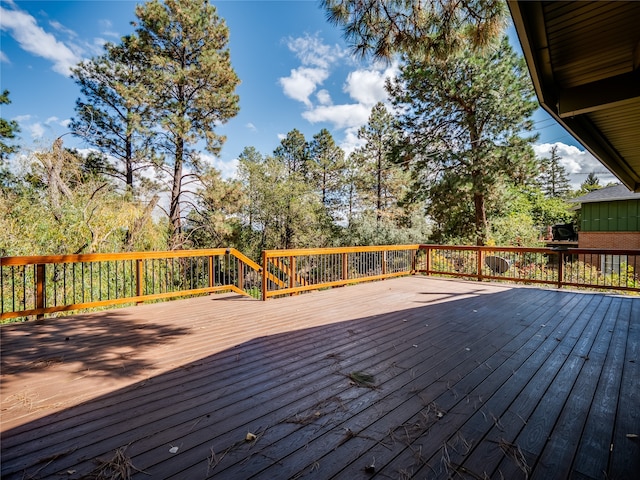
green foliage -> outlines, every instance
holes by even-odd
[[[549,158],[542,158],[540,161],[540,168],[539,181],[543,191],[548,197],[561,198],[567,198],[571,192],[571,188],[567,172],[563,165],[560,162],[560,158],[557,152],[557,145],[554,145],[551,149]]]
[[[158,147],[165,152],[165,164],[161,165],[171,179],[169,188],[170,196],[169,205],[170,247],[180,248],[185,240],[182,230],[185,182],[191,181],[203,168],[196,147],[203,140],[207,151],[217,155],[226,138],[216,133],[216,127],[236,115],[239,109],[239,97],[234,93],[239,80],[231,65],[228,43],[228,27],[218,15],[215,7],[207,2],[200,2],[188,0],[154,0],[137,6],[136,14],[140,22],[135,35],[131,37],[131,45],[135,46],[136,52],[144,57],[145,75],[142,94],[150,104],[150,122],[163,131]]]
[[[219,171],[210,168],[201,177],[202,187],[197,196],[193,208],[187,218],[185,229],[190,246],[197,248],[214,248],[238,245],[241,226],[239,215],[247,203],[247,198],[239,181],[226,181],[222,179]]]
[[[0,118],[0,168],[3,167],[4,162],[8,156],[18,151],[18,145],[11,145],[7,142],[16,139],[16,134],[20,131],[18,123],[14,120],[7,120],[3,118]],[[10,104],[9,95],[9,90],[4,90],[0,96],[0,105],[5,104]]]
[[[538,246],[541,237],[546,233],[547,227],[560,223],[571,223],[574,219],[575,213],[570,210],[572,206],[562,199],[554,197],[547,197],[539,187],[532,186],[524,187],[512,185],[503,187],[490,215],[490,226],[489,245],[507,245]]]
[[[5,255],[34,255],[105,252],[116,252],[126,250],[166,249],[164,228],[152,220],[143,203],[123,194],[107,177],[85,173],[82,169],[82,158],[73,152],[62,149],[61,141],[57,141],[51,150],[39,152],[32,156],[21,176],[24,180],[10,188],[4,189],[0,198],[0,210],[5,214],[0,217],[0,254]]]
[[[424,215],[416,211],[402,222],[388,216],[377,218],[373,212],[366,212],[353,218],[349,225],[341,231],[340,244],[349,246],[372,245],[384,245],[405,244],[422,243],[429,237],[431,230]]]
[[[154,153],[153,144],[155,138],[150,119],[151,112],[149,103],[143,92],[148,66],[145,62],[145,56],[137,49],[131,37],[123,37],[119,46],[108,43],[104,46],[105,54],[82,62],[73,70],[73,76],[84,98],[77,99],[76,106],[77,117],[72,120],[71,131],[101,152],[100,161],[94,165],[96,170],[121,180],[132,193],[135,189],[135,181],[139,180],[141,173],[151,165]]]
[[[434,203],[443,189],[436,187],[440,181],[450,184],[455,180],[459,188],[470,192],[471,198],[460,198],[459,202],[471,203],[474,214],[474,222],[460,225],[455,228],[468,238],[471,231],[478,244],[485,244],[488,235],[487,202],[504,180],[517,178],[524,170],[520,166],[523,161],[529,162],[531,154],[530,144],[536,136],[522,137],[523,132],[531,131],[533,127],[531,116],[537,106],[524,60],[515,53],[504,36],[499,48],[480,54],[468,50],[446,58],[426,62],[418,58],[410,57],[402,68],[400,78],[388,86],[394,103],[401,111],[400,122],[405,135],[400,156],[413,171],[415,197],[423,196]],[[430,213],[434,215],[434,207],[430,207]]]
[[[487,46],[504,28],[507,12],[505,4],[502,0],[465,0],[453,3],[447,0],[434,0],[427,2],[408,2],[404,0],[322,0],[321,4],[327,11],[327,15],[330,22],[343,27],[345,36],[356,54],[363,56],[371,54],[378,58],[390,59],[397,53],[408,53],[425,58],[434,56],[443,57],[461,49],[466,45],[472,45],[475,49]]]
[[[590,172],[586,178],[582,183],[579,190],[575,194],[575,198],[586,194],[592,191],[602,188],[602,186],[599,179],[594,172]]]
[[[322,129],[318,134],[314,135],[313,139],[309,145],[308,154],[308,176],[310,181],[319,194],[328,214],[334,220],[339,219],[345,192],[345,184],[344,180],[346,169],[345,154],[341,147],[336,145],[333,138],[328,130]]]

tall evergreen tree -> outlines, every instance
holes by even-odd
[[[344,35],[356,53],[362,56],[370,54],[378,58],[389,59],[398,53],[406,53],[426,59],[432,56],[444,57],[459,50],[464,46],[475,48],[484,47],[503,29],[507,13],[505,1],[499,0],[464,0],[453,2],[449,0],[384,0],[321,0],[321,4],[326,9],[329,22],[344,27]]]
[[[0,168],[11,153],[15,153],[18,149],[18,145],[10,145],[8,142],[15,140],[16,134],[20,131],[18,123],[14,120],[7,120],[3,118],[0,118]],[[0,105],[5,104],[10,104],[9,95],[9,90],[4,90],[0,96]]]
[[[331,217],[335,219],[338,215],[338,211],[341,205],[343,196],[342,191],[344,186],[342,181],[346,167],[344,155],[344,151],[340,147],[336,145],[332,136],[327,129],[322,129],[319,133],[315,135],[309,146],[309,158],[308,167],[310,180],[319,193],[323,204]]]
[[[324,208],[309,182],[301,176],[290,172],[287,165],[281,158],[271,157],[260,158],[253,149],[245,149],[238,168],[240,179],[246,191],[250,189],[248,211],[243,215],[245,224],[250,230],[244,237],[249,240],[250,254],[255,258],[260,250],[325,246],[326,242],[321,227],[322,212]]]
[[[206,150],[214,154],[218,154],[226,138],[215,133],[216,127],[236,115],[239,109],[238,96],[234,93],[239,80],[231,64],[228,43],[229,32],[225,23],[218,15],[215,7],[206,0],[154,0],[137,6],[136,13],[139,23],[134,40],[137,47],[145,56],[147,97],[154,120],[162,130],[161,145],[166,153],[168,172],[171,178],[169,214],[171,247],[179,248],[182,241],[182,206],[185,181],[193,180],[203,170],[195,145],[204,140]]]
[[[274,157],[280,159],[286,167],[289,174],[297,174],[303,176],[307,176],[309,155],[309,146],[303,134],[298,129],[294,129],[287,133],[286,137],[282,139],[279,146],[273,152]]]
[[[372,109],[368,122],[358,131],[358,137],[366,143],[356,151],[364,170],[364,184],[360,186],[361,190],[360,194],[364,197],[367,206],[375,210],[377,222],[379,221],[385,212],[389,213],[392,208],[397,205],[402,195],[402,190],[405,184],[401,176],[401,171],[392,159],[399,136],[394,117],[388,111],[382,102],[378,102]]]
[[[602,188],[602,186],[599,179],[594,172],[590,172],[586,178],[581,184],[579,194],[585,194],[598,189]]]
[[[102,162],[97,165],[103,172],[122,180],[130,191],[134,193],[134,180],[137,173],[151,165],[153,154],[153,130],[150,124],[150,117],[149,103],[143,94],[147,75],[147,68],[144,55],[132,45],[133,40],[129,37],[124,37],[119,45],[105,44],[105,54],[80,63],[73,71],[72,75],[84,96],[76,101],[76,117],[72,120],[71,129],[73,133],[98,149],[106,157],[116,159],[118,164],[113,165],[103,157]]]
[[[462,191],[470,190],[472,198],[474,215],[474,226],[469,226],[478,245],[483,245],[487,240],[488,227],[486,202],[499,187],[503,179],[513,177],[522,157],[530,154],[530,144],[536,136],[522,137],[523,133],[533,130],[531,116],[537,107],[533,90],[524,61],[514,52],[505,36],[497,49],[482,53],[464,51],[452,56],[427,62],[421,59],[410,58],[402,68],[400,78],[388,86],[393,100],[402,113],[400,120],[405,135],[402,157],[412,170],[416,190],[425,196],[436,195],[438,190],[429,188],[434,178],[441,179],[446,175],[453,175]]]
[[[539,179],[542,189],[548,197],[563,198],[567,196],[571,191],[571,187],[568,175],[565,168],[560,162],[561,159],[557,152],[557,144],[550,149],[550,158],[542,158],[540,162],[540,172]]]

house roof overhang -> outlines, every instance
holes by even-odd
[[[640,1],[521,1],[509,0],[508,3],[539,102],[544,109],[632,191],[640,192]]]

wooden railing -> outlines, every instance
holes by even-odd
[[[416,245],[375,246],[263,251],[261,266],[234,249],[222,249],[185,251],[0,258],[0,301],[1,320],[66,311],[225,291],[230,291],[262,299],[418,273],[429,275],[453,276],[467,279],[515,282],[619,291],[640,292],[640,250],[551,249],[547,248]]]
[[[218,249],[163,252],[145,252],[51,256],[0,257],[0,311],[2,320],[58,312],[156,300],[174,297],[228,291],[260,298],[262,289],[261,284],[260,266],[236,249]]]
[[[496,247],[419,245],[421,253],[415,270],[428,275],[443,275],[482,280],[492,280],[553,285],[559,288],[570,287],[623,291],[640,292],[640,250],[579,249],[575,248],[564,249],[513,247]]]
[[[404,245],[402,246],[374,246],[287,250],[269,250],[263,252],[263,268],[262,273],[263,299],[307,291],[359,283],[365,281],[379,280],[396,276],[408,275],[414,272],[414,263],[419,245]]]

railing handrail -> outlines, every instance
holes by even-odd
[[[311,290],[333,287],[418,273],[456,276],[484,280],[496,280],[579,287],[640,292],[640,250],[630,249],[561,248],[505,246],[469,246],[422,244],[409,244],[274,250],[263,250],[262,266],[234,248],[190,250],[0,257],[3,309],[0,319],[4,319],[99,306],[105,306],[228,290],[247,295],[251,292],[265,300],[270,297],[295,294]],[[122,275],[136,286],[119,298],[111,298],[107,286],[107,298],[93,299],[93,290],[97,287],[91,279],[86,283],[83,275],[94,275],[93,269],[109,269],[108,262],[119,263]],[[180,265],[178,272],[197,276],[197,285],[180,280],[174,290],[145,292],[143,283],[149,281],[144,269],[149,263],[153,275],[153,265],[173,266],[174,259],[196,258]],[[544,278],[528,276],[519,270],[495,273],[484,264],[489,255],[518,259],[517,263],[527,266],[536,266],[548,272]],[[69,270],[73,271],[74,293],[69,296],[76,300],[76,284],[81,292],[82,301],[74,301],[57,304],[54,296],[53,306],[47,304],[45,287],[62,289],[60,280],[55,278],[61,271],[65,276]],[[618,283],[603,281],[601,272],[592,270],[605,255],[624,256],[633,260],[629,271],[618,270]],[[576,276],[570,262],[572,258],[581,258],[589,267],[583,269],[583,277]],[[16,300],[11,288],[24,291],[23,298],[29,298],[29,308],[23,299],[23,309],[15,308]],[[14,271],[22,272],[22,284],[15,283]],[[76,264],[83,281],[76,281],[76,267],[66,265]],[[432,257],[431,252],[444,251],[444,257]],[[4,295],[13,295],[9,310]],[[191,264],[200,265],[195,273],[189,273]],[[10,268],[9,281],[5,281],[5,268]],[[323,268],[321,277],[309,278]],[[229,277],[215,280],[213,274]],[[71,273],[63,281],[71,284]],[[249,277],[247,268],[256,272]],[[556,257],[552,266],[547,260]],[[244,279],[250,282],[246,291]],[[461,257],[465,267],[460,269]],[[49,268],[52,264],[65,266]],[[102,272],[97,276],[102,283]],[[122,272],[127,265],[129,272]],[[538,260],[529,260],[532,255]],[[102,285],[96,290],[103,291]]]
[[[268,250],[263,251],[263,269],[262,296],[263,300],[276,296],[296,294],[322,288],[329,288],[370,281],[381,280],[397,276],[414,274],[413,258],[419,247],[418,243],[407,245],[390,245],[335,247],[304,249]],[[340,271],[330,279],[324,279],[318,282],[309,281],[303,277],[295,270],[298,257],[315,257],[318,256],[340,256],[334,261],[340,264]],[[384,252],[380,265],[372,266],[380,270],[373,273],[356,276],[349,274],[348,262],[350,254],[375,253]],[[387,252],[412,252],[411,261],[405,266],[408,268],[387,272]],[[272,272],[270,266],[287,278],[286,282]],[[288,259],[293,268],[283,264],[279,259]]]
[[[572,254],[579,254],[583,253],[587,254],[640,255],[640,250],[630,249],[610,249],[592,248],[564,247],[560,248],[548,247],[533,247],[511,246],[461,246],[451,245],[429,244],[420,244],[417,246],[421,249],[450,250],[452,249],[459,250],[478,251],[489,252],[493,251],[516,252],[546,253],[563,251],[561,252]]]
[[[266,250],[262,252],[269,258],[274,257],[281,257],[292,256],[325,254],[346,253],[371,252],[380,251],[416,250],[419,248],[420,244],[408,244],[406,245],[388,245],[366,246],[331,247],[318,248],[298,249]]]
[[[107,253],[61,255],[0,257],[0,268],[4,282],[4,267],[31,271],[28,283],[25,274],[22,286],[24,293],[16,298],[12,292],[11,301],[5,301],[4,284],[2,293],[3,309],[0,313],[1,320],[35,315],[39,317],[49,313],[134,303],[183,296],[228,291],[251,296],[243,288],[244,265],[259,274],[261,266],[234,248],[218,248],[214,249]],[[191,283],[184,288],[171,290],[165,285],[166,291],[148,293],[143,290],[146,281],[145,262],[194,258],[207,259],[208,267],[206,273],[203,264],[199,270],[198,285]],[[123,296],[117,296],[117,266],[113,277],[104,281],[116,283],[116,295],[110,297],[110,287],[107,287],[107,298],[102,298],[101,293],[96,300],[93,294],[92,268],[101,269],[102,264],[121,262],[121,274],[124,274],[124,262],[128,262],[128,282],[126,288],[124,279],[119,281]],[[67,286],[67,278],[62,282],[63,286],[58,287],[54,279],[47,280],[46,265],[54,265],[54,278],[56,265],[75,265],[80,264],[77,280],[74,269],[69,275],[69,283],[73,292],[68,301],[66,293],[62,294],[64,300],[58,304],[55,292],[53,300],[47,301],[47,282],[51,289],[63,291]],[[216,283],[213,261],[215,257],[232,257],[239,261],[235,282],[229,282],[229,275],[223,275],[225,283]],[[89,265],[90,286],[86,293],[85,278],[85,265]],[[97,275],[98,290],[102,290],[102,270]],[[14,307],[5,312],[4,304],[10,304]],[[80,283],[79,292],[75,291],[76,283]],[[16,286],[14,281],[11,287],[14,291]],[[14,306],[22,304],[21,309]],[[156,274],[151,266],[152,275]],[[103,270],[110,270],[107,265]],[[28,298],[29,307],[25,306]]]
[[[173,258],[197,257],[227,254],[231,254],[241,259],[246,263],[260,269],[259,265],[234,248],[218,248],[214,249],[188,250],[154,251],[147,251],[108,253],[78,254],[33,256],[22,256],[0,257],[0,266],[10,266],[43,264],[82,263],[104,261],[148,259]]]

